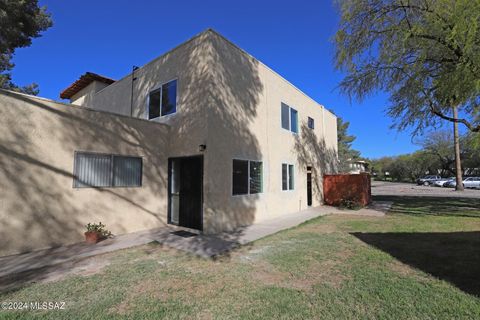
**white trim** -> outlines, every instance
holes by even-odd
[[[146,100],[147,104],[145,109],[146,111],[146,119],[150,121],[158,121],[159,119],[171,116],[177,113],[178,111],[177,107],[179,86],[177,85],[179,84],[178,77],[176,77],[168,81],[164,82],[163,82],[159,85],[148,91],[147,99]],[[162,115],[162,107],[163,87],[164,85],[174,81],[176,81],[175,107],[175,112],[166,115]],[[160,91],[160,97],[159,116],[154,118],[149,119],[150,113],[150,94],[158,90]]]

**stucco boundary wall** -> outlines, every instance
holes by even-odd
[[[50,100],[8,91],[0,90],[0,256],[79,242],[84,240],[85,223],[102,221],[115,235],[164,226],[167,215],[167,165],[169,129],[167,125],[56,102]],[[143,164],[142,187],[73,188],[74,153],[79,151],[141,157]]]
[[[362,173],[360,174],[346,174],[324,175],[323,183],[324,199],[325,204],[337,206],[340,205],[343,199],[357,201],[364,206],[371,203],[371,178],[369,173]]]

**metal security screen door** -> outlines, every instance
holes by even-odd
[[[193,229],[202,230],[203,182],[203,156],[191,156],[193,157],[173,158],[169,158],[169,201],[168,206],[169,210],[168,223]]]

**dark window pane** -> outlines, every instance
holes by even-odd
[[[314,129],[314,119],[310,117],[308,117],[308,128],[313,129]]]
[[[289,130],[290,129],[289,124],[289,108],[286,104],[282,103],[281,106],[281,122],[282,128]]]
[[[286,164],[282,164],[282,190],[288,190],[288,165]]]
[[[176,112],[176,107],[177,85],[177,81],[175,80],[170,82],[163,85],[162,88],[162,110],[161,114],[162,116],[174,113]]]
[[[289,186],[289,190],[293,190],[294,188],[294,166],[292,165],[287,166],[289,167],[289,180],[288,178]]]
[[[232,191],[233,195],[248,194],[248,179],[249,181],[248,172],[248,161],[237,160],[233,160],[233,177],[232,175],[233,183],[233,189]]]
[[[86,153],[75,153],[75,170],[74,174],[75,178],[74,183],[74,187],[106,187],[111,186],[111,155],[102,155]]]
[[[291,108],[290,111],[291,127],[291,131],[295,133],[298,133],[298,117],[297,112],[296,110]]]
[[[113,185],[120,187],[137,187],[141,186],[142,180],[142,159],[137,157],[127,157],[115,156],[114,159]]]
[[[159,89],[150,93],[149,98],[149,119],[153,119],[156,118],[160,116],[160,89]]]
[[[262,177],[263,173],[262,162],[258,162],[252,161],[250,163],[250,194],[262,193],[263,185]]]

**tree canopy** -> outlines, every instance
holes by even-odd
[[[338,4],[341,14],[340,27],[335,36],[336,52],[336,67],[347,74],[340,84],[340,89],[351,97],[360,100],[379,90],[389,93],[390,101],[387,112],[394,120],[394,126],[401,130],[411,125],[415,129],[414,133],[421,133],[426,127],[438,125],[440,119],[456,122],[451,115],[452,107],[458,107],[462,116],[457,121],[476,133],[480,131],[480,0],[339,0]]]
[[[353,135],[348,134],[348,130],[350,123],[348,122],[344,122],[342,118],[337,117],[337,134],[338,148],[339,170],[342,171],[348,171],[349,169],[348,165],[350,160],[355,160],[360,158],[360,152],[352,148],[352,143],[357,138]]]
[[[52,20],[44,7],[38,7],[38,0],[0,0],[0,88],[24,92],[31,94],[38,94],[38,86],[35,84],[20,87],[12,82],[11,71],[15,65],[11,62],[15,49],[31,45],[32,39],[39,37],[41,32],[49,28],[52,24]]]

